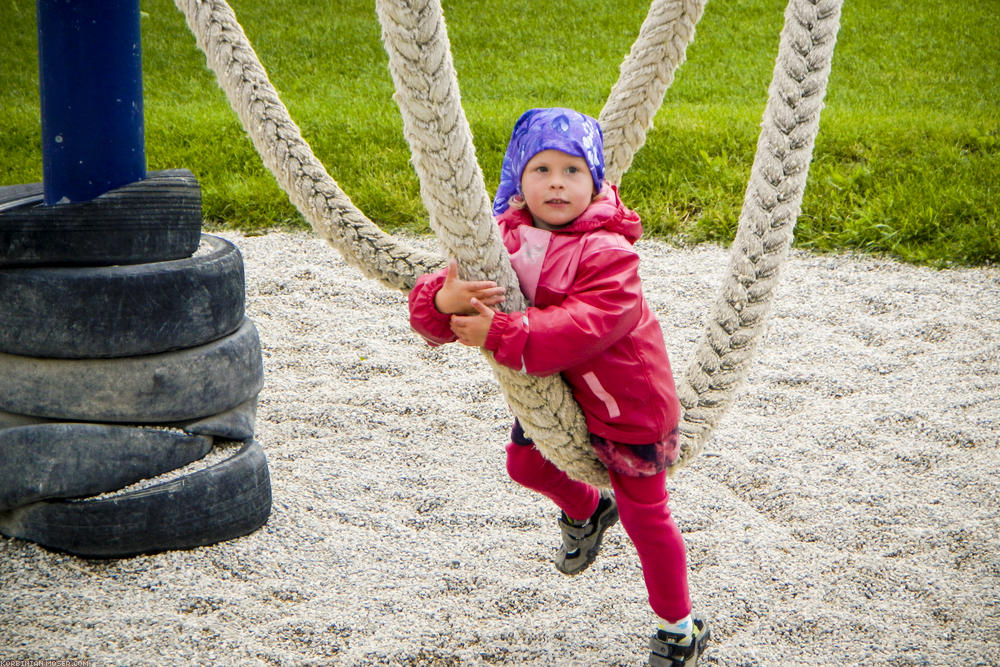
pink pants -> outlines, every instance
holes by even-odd
[[[683,538],[670,513],[664,472],[648,477],[630,477],[609,471],[622,525],[635,546],[639,557],[651,607],[659,617],[671,622],[680,620],[690,614],[692,608],[687,581],[686,553]],[[542,456],[534,446],[511,443],[507,447],[507,467],[510,477],[516,482],[549,498],[571,518],[581,520],[589,518],[596,509],[599,499],[599,490],[591,485],[574,480]]]

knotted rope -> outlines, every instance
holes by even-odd
[[[832,59],[842,0],[789,0],[758,145],[725,280],[687,373],[677,387],[685,411],[681,424],[682,455],[675,468],[690,462],[699,452],[745,378],[769,311],[780,266],[787,254],[800,207]],[[520,311],[525,304],[490,212],[488,199],[459,96],[458,87],[439,1],[380,0],[376,3],[400,107],[431,224],[446,250],[459,259],[466,277],[489,277],[507,289],[507,308]],[[419,274],[441,267],[443,260],[409,249],[379,229],[357,210],[315,158],[279,99],[229,7],[221,0],[175,0],[264,162],[315,230],[365,273],[397,289],[408,290]],[[617,183],[642,142],[705,5],[702,0],[654,1],[602,115],[609,155],[609,178]],[[592,453],[583,418],[565,383],[559,377],[536,378],[505,368],[486,355],[513,410],[545,456],[575,478],[607,487],[607,472]]]

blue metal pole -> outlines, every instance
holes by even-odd
[[[139,0],[37,0],[37,11],[44,201],[49,204],[90,200],[107,191],[146,177],[142,89]]]

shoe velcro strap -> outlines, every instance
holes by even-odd
[[[560,527],[564,536],[567,535],[571,536],[576,539],[583,539],[593,532],[591,524],[588,522],[579,526],[560,521]]]
[[[688,658],[692,657],[696,650],[696,642],[692,641],[690,645],[681,645],[675,642],[683,639],[684,635],[677,634],[659,630],[656,635],[650,639],[650,648],[653,653],[661,657],[673,660],[679,660],[678,664],[682,664]]]
[[[568,554],[579,552],[581,542],[582,540],[569,535],[564,534],[562,537],[564,548]]]

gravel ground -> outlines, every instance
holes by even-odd
[[[431,350],[409,330],[404,296],[363,278],[323,242],[307,234],[273,233],[253,238],[226,233],[245,253],[248,313],[260,329],[267,375],[257,414],[257,437],[268,455],[274,499],[270,522],[251,536],[204,548],[115,560],[86,560],[0,537],[0,658],[89,658],[93,664],[163,664],[642,665],[652,624],[636,555],[620,527],[611,530],[595,566],[575,579],[561,576],[551,565],[558,539],[553,507],[506,479],[503,450],[511,419],[489,369],[475,350],[453,345]],[[740,398],[700,457],[669,480],[673,512],[686,536],[695,611],[711,619],[714,638],[703,665],[997,665],[1000,657],[1000,269],[932,271],[879,259],[795,253],[786,266],[766,340]],[[708,246],[683,249],[641,242],[646,295],[659,315],[675,369],[683,371],[726,264],[726,250]]]

